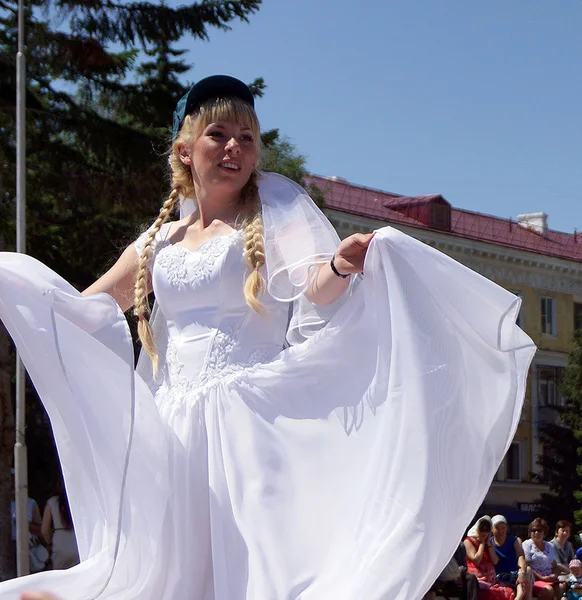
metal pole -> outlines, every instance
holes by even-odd
[[[29,573],[29,541],[27,453],[25,435],[25,385],[26,377],[24,367],[20,358],[17,353],[16,364],[16,441],[14,450],[15,466],[15,497],[16,513],[17,573],[19,577]],[[26,251],[25,201],[25,177],[26,173],[25,156],[25,107],[26,85],[26,69],[24,49],[24,24],[25,20],[24,5],[24,0],[18,0],[18,50],[16,58],[17,80],[17,99],[16,112],[17,168],[16,183],[17,191],[16,214],[16,251],[22,253]]]

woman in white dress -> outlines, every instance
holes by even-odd
[[[214,600],[406,600],[422,597],[448,561],[462,533],[483,498],[518,424],[533,343],[515,324],[520,299],[445,256],[391,228],[340,239],[303,190],[282,176],[258,173],[259,129],[250,92],[240,81],[218,75],[197,83],[177,106],[171,155],[172,190],[156,221],[83,296],[43,265],[26,256],[0,254],[0,315],[15,340],[52,421],[67,486],[82,562],[77,567],[0,585],[0,598],[15,599],[24,588],[39,587],[67,599]],[[135,373],[131,338],[122,311],[134,306],[145,352]],[[150,318],[147,294],[153,289],[157,304]],[[421,551],[427,564],[420,577],[415,565]],[[178,205],[183,218],[165,222]]]

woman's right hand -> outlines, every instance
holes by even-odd
[[[553,583],[557,582],[557,576],[554,574],[550,574],[552,575],[545,576],[541,578],[541,581]]]
[[[366,254],[369,246],[375,233],[357,233],[348,237],[341,241],[336,251],[334,259],[334,263],[338,271],[343,274],[353,274],[362,273]]]

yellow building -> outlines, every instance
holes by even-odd
[[[557,385],[571,348],[574,329],[582,326],[582,236],[553,231],[547,228],[547,215],[543,213],[520,215],[514,221],[453,208],[441,195],[409,197],[353,185],[338,177],[313,177],[311,181],[325,192],[326,213],[342,238],[357,231],[372,231],[383,226],[390,225],[436,248],[520,296],[523,303],[518,322],[537,344],[538,350],[532,363],[522,418],[513,442],[492,484],[484,504],[484,509],[506,514],[512,522],[528,522],[537,509],[536,502],[547,488],[533,481],[533,474],[538,472],[537,457],[543,450],[540,443],[539,428],[543,421],[553,418],[549,407],[561,402]]]

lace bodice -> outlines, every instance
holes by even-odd
[[[288,305],[278,302],[267,296],[261,298],[266,310],[265,315],[259,315],[246,304],[243,287],[250,270],[243,259],[243,237],[241,232],[235,231],[228,235],[214,236],[194,251],[167,240],[169,224],[162,228],[154,243],[149,267],[155,296],[167,333],[167,346],[157,344],[160,355],[159,394],[178,406],[193,395],[201,393],[216,382],[262,361],[270,360],[280,352],[284,343],[288,312]],[[145,233],[135,243],[136,251],[141,252],[145,238]]]

